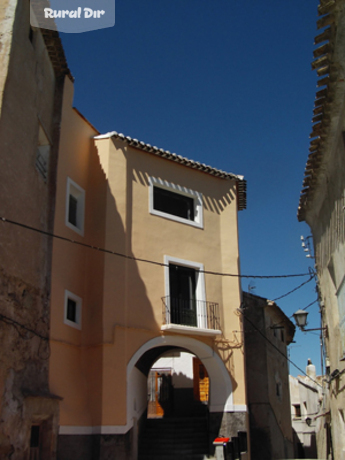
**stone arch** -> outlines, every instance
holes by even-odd
[[[137,363],[147,355],[157,352],[157,356],[169,348],[182,348],[196,355],[202,362],[206,368],[211,381],[210,390],[209,408],[210,412],[229,412],[233,411],[233,403],[232,384],[230,376],[221,358],[215,353],[213,349],[206,344],[193,338],[182,336],[161,336],[150,340],[140,347],[130,360],[127,366],[127,425],[132,426],[134,420],[138,420],[146,409],[146,376],[136,367]]]

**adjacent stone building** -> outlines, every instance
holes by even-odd
[[[0,66],[0,190],[1,202],[0,239],[0,348],[0,459],[22,460],[40,454],[42,458],[51,459],[55,458],[58,417],[58,400],[50,392],[48,382],[50,311],[50,296],[52,239],[39,232],[52,232],[53,228],[57,159],[63,85],[65,75],[70,76],[58,36],[53,32],[45,34],[30,27],[29,1],[3,0],[0,9],[1,41]],[[31,226],[39,231],[33,231],[24,226]]]
[[[292,426],[290,414],[289,375],[287,357],[287,347],[293,339],[295,327],[278,306],[274,302],[249,293],[243,292],[242,314],[244,319],[245,362],[247,385],[247,394],[250,428],[251,460],[260,460],[285,459],[294,457]]]
[[[311,228],[314,244],[320,303],[323,326],[327,327],[324,337],[326,348],[326,366],[328,373],[328,384],[326,389],[329,395],[323,415],[324,423],[332,435],[331,442],[324,442],[332,451],[333,459],[345,460],[345,291],[345,124],[345,0],[320,1],[317,28],[321,31],[315,39],[316,48],[312,68],[317,70],[318,79],[310,146],[310,153],[308,158],[298,212],[298,219],[307,223]],[[329,452],[320,453],[326,458]]]

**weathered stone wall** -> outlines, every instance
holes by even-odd
[[[41,455],[46,459],[55,458],[54,434],[58,426],[58,400],[50,395],[48,385],[50,280],[51,262],[51,239],[44,235],[8,222],[10,220],[48,232],[53,228],[55,193],[55,182],[62,94],[64,76],[56,73],[50,59],[44,39],[39,30],[30,30],[29,13],[30,3],[24,0],[3,2],[0,11],[0,25],[4,33],[1,38],[0,81],[0,175],[1,217],[9,220],[0,220],[0,366],[0,459],[22,460],[28,458],[32,425],[40,425]],[[49,161],[46,178],[37,170],[36,162],[40,127],[44,132],[50,146]]]
[[[123,435],[59,435],[57,460],[91,460],[95,459],[104,460],[112,459],[121,460],[127,460],[136,458],[132,454],[134,446],[132,435],[133,429]]]

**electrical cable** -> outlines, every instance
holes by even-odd
[[[280,296],[272,300],[274,301],[274,302],[283,298],[286,297],[299,289],[311,281],[315,278],[315,275],[314,275],[310,277],[310,279],[300,284],[300,285],[286,293],[286,294]]]
[[[313,382],[317,385],[322,388],[322,385],[321,385],[316,381],[309,376],[286,355],[272,342],[269,339],[252,321],[247,318],[242,308],[239,308],[240,313],[242,314],[244,319],[264,338],[268,343],[270,343],[273,348],[277,351],[291,364],[304,375],[306,376]]]
[[[0,217],[1,222],[8,223],[54,238],[85,247],[89,249],[97,250],[101,252],[113,255],[135,261],[153,264],[164,267],[168,267],[170,265],[159,262],[146,259],[138,258],[102,248],[77,241],[48,232],[42,230],[37,228],[8,219],[4,217]],[[275,279],[297,277],[307,276],[311,273],[300,274],[280,275],[246,275],[223,273],[204,270],[199,271],[203,273],[212,275],[245,278]],[[22,328],[34,334],[44,340],[49,340],[49,338],[43,336],[31,329],[4,315],[0,314],[0,320],[7,322],[11,322],[12,324]],[[313,275],[311,278],[287,293],[273,300],[274,301],[285,297],[299,289],[304,285],[311,281],[314,277]]]
[[[163,267],[168,267],[169,265],[164,263],[136,257],[128,255],[91,245],[58,235],[52,234],[54,233],[44,231],[34,227],[11,220],[4,217],[0,217],[0,221],[14,225],[57,239],[82,246],[91,249],[96,250],[108,254],[139,262],[147,263]],[[200,273],[208,274],[212,275],[221,276],[243,278],[273,279],[277,279],[297,277],[301,277],[310,276],[310,273],[295,274],[281,275],[247,275],[235,274],[216,272],[204,270],[199,270]],[[278,299],[290,294],[288,293],[283,296],[279,297]],[[305,284],[311,280],[309,280],[302,284]],[[300,288],[302,285],[296,288],[295,290]],[[293,289],[290,293],[295,291]]]

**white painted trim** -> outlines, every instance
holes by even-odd
[[[124,434],[128,432],[131,426],[127,424],[127,425],[102,426],[59,426],[59,435],[87,435],[106,434],[104,435],[111,434]]]
[[[62,435],[92,435],[93,433],[93,427],[91,426],[60,426],[59,429],[59,434]]]
[[[221,335],[221,330],[206,329],[181,325],[173,324],[167,324],[161,326],[161,330],[164,331],[176,332],[184,334],[192,335],[211,336],[216,336]]]
[[[97,426],[93,428],[94,430],[94,434],[124,434],[128,432],[129,430],[133,425],[126,424],[126,425],[103,426]]]
[[[247,405],[235,405],[231,406],[229,405],[227,409],[227,412],[248,412],[248,410]]]
[[[84,226],[85,204],[85,190],[83,189],[69,177],[67,177],[66,195],[65,212],[65,225],[80,235],[84,237]],[[78,202],[77,215],[77,226],[76,226],[69,222],[69,198],[71,194]]]
[[[199,228],[203,229],[203,209],[202,194],[198,192],[185,187],[168,182],[168,181],[152,177],[149,177],[149,210],[150,214],[154,215],[185,224]],[[194,203],[194,220],[190,220],[154,209],[154,196],[153,192],[154,186],[171,191],[180,195],[183,195],[193,199]]]
[[[165,296],[170,297],[169,269],[170,263],[194,269],[197,273],[196,288],[196,294],[197,300],[204,302],[206,301],[205,279],[204,272],[204,264],[196,262],[165,255],[164,258],[165,287]],[[200,305],[197,301],[198,310],[197,313],[197,328],[201,330],[207,330],[207,318],[204,312],[199,311]],[[170,318],[167,318],[167,324],[171,323],[170,322]]]
[[[67,290],[65,290],[64,305],[64,323],[67,325],[80,330],[81,329],[82,319],[82,298],[81,298],[75,294]],[[73,299],[76,303],[76,322],[70,321],[72,320],[67,319],[67,303],[68,299]]]

